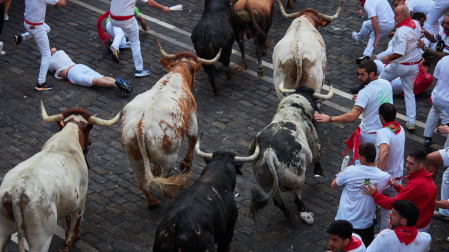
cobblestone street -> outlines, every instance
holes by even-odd
[[[158,1],[167,6],[183,4],[183,11],[167,13],[145,6],[139,1],[137,5],[151,31],[140,31],[141,48],[145,69],[151,69],[150,77],[136,78],[131,50],[121,50],[119,64],[113,62],[107,48],[103,47],[96,28],[97,20],[110,6],[110,0],[68,0],[66,8],[47,7],[46,23],[52,28],[48,36],[52,47],[65,50],[75,63],[82,63],[107,76],[129,80],[134,90],[128,98],[122,98],[117,88],[86,88],[55,79],[52,74],[47,74],[47,82],[55,86],[53,90],[44,92],[35,91],[41,55],[34,41],[24,41],[17,47],[13,47],[12,36],[26,31],[23,25],[24,1],[13,1],[0,40],[4,42],[6,55],[0,58],[0,160],[0,182],[9,170],[38,152],[46,141],[59,130],[58,125],[43,122],[38,101],[43,100],[48,114],[56,114],[70,108],[84,108],[98,117],[111,119],[129,102],[139,94],[148,90],[168,71],[159,64],[160,55],[154,41],[156,37],[167,53],[195,52],[189,35],[202,16],[204,1]],[[94,126],[90,133],[92,143],[87,158],[89,165],[89,187],[85,212],[80,228],[80,239],[74,243],[73,251],[152,251],[155,232],[167,207],[172,201],[155,192],[161,204],[152,210],[147,208],[146,201],[120,142],[120,122],[110,127]],[[243,166],[243,175],[238,176],[235,192],[239,214],[231,247],[232,251],[329,251],[326,228],[334,221],[342,190],[331,190],[330,184],[340,170],[342,158],[340,154],[346,147],[344,143],[361,121],[355,123],[341,124],[317,124],[322,147],[321,164],[326,175],[316,178],[313,173],[313,164],[308,167],[302,197],[307,210],[314,213],[315,225],[308,226],[297,217],[288,223],[281,211],[270,202],[254,222],[248,212],[252,187],[260,188],[248,163]],[[224,74],[217,78],[217,86],[221,93],[219,97],[214,96],[206,74],[202,69],[197,75],[193,94],[198,105],[198,119],[199,133],[204,132],[201,144],[202,151],[211,152],[219,150],[231,151],[242,156],[248,154],[248,147],[254,136],[272,120],[279,102],[273,84],[272,47],[263,58],[265,77],[257,78],[257,64],[254,43],[247,40],[245,45],[248,62],[248,71],[238,71],[241,56],[237,42],[233,44],[232,67],[236,72],[228,82]],[[358,31],[366,17],[358,18],[359,0],[345,0],[338,20],[319,30],[326,44],[328,62],[326,76],[335,90],[333,98],[321,105],[321,112],[331,115],[345,114],[353,107],[351,87],[358,86],[356,58],[362,56],[364,47],[358,46],[351,36],[351,31]],[[436,80],[430,89],[417,96],[417,128],[413,134],[406,132],[406,154],[415,149],[423,149],[423,132],[430,106],[428,100]],[[433,218],[430,230],[433,251],[449,251],[449,222]],[[291,12],[311,8],[328,15],[334,14],[340,1],[311,0],[297,0]],[[272,26],[268,34],[268,40],[274,40],[275,44],[283,37],[292,21],[282,17],[276,2]],[[202,159],[194,155],[190,185],[197,179],[206,164]],[[405,103],[402,97],[394,95],[394,102],[399,114],[399,122],[405,128]],[[287,207],[292,211],[296,209],[293,192],[281,193]],[[443,147],[446,136],[435,134],[432,147],[429,152]],[[179,173],[179,164],[187,151],[187,142],[185,138],[173,174]],[[65,241],[55,234],[51,251],[57,251]],[[376,54],[386,49],[389,38],[380,38]],[[435,180],[440,200],[441,177],[444,171],[441,167]],[[17,247],[14,243],[10,251],[16,251]]]

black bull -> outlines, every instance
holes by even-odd
[[[187,252],[208,251],[210,252],[215,251],[215,244],[218,243],[217,251],[226,251],[233,237],[234,227],[238,216],[238,212],[234,198],[233,193],[236,183],[236,174],[242,174],[240,169],[244,163],[234,161],[235,154],[223,151],[213,152],[213,156],[211,160],[205,159],[208,163],[199,177],[192,186],[177,197],[170,205],[166,211],[162,221],[157,228],[153,250],[154,252],[163,251]]]
[[[228,79],[232,78],[229,71],[230,58],[232,51],[232,47],[235,37],[232,25],[232,13],[230,0],[205,0],[204,12],[201,19],[192,31],[191,39],[193,43],[196,52],[199,57],[206,59],[213,59],[221,47],[222,49],[222,53],[219,60],[226,68],[226,74]],[[219,91],[215,85],[215,78],[214,76],[217,71],[214,65],[206,65],[202,64],[203,68],[208,76],[209,81],[212,87],[215,96],[219,96]]]

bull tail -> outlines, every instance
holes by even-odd
[[[16,225],[18,237],[18,251],[23,252],[25,252],[24,240],[23,223],[23,218],[21,206],[23,202],[22,201],[22,196],[27,196],[20,193],[17,194],[18,198],[13,199],[12,195],[7,192],[2,196],[1,201],[1,203],[3,207],[3,214],[7,219],[12,220],[16,222]]]
[[[245,3],[244,7],[247,9],[250,14],[253,24],[257,31],[259,35],[263,37],[264,41],[267,37],[267,34],[261,29],[257,22],[255,18],[253,9],[252,9],[251,5],[248,0]]]
[[[154,177],[154,176],[151,170],[150,163],[148,156],[147,150],[145,144],[145,134],[139,130],[137,138],[138,146],[141,153],[143,159],[145,172],[145,176],[147,176],[147,182],[144,186],[145,189],[149,191],[151,186],[152,187],[164,193],[165,193],[170,189],[184,189],[189,178],[191,174],[191,172],[172,176],[167,178],[161,177]]]
[[[249,209],[250,214],[254,220],[259,211],[268,204],[270,198],[272,198],[275,193],[278,189],[279,184],[277,172],[275,167],[279,167],[279,162],[275,154],[274,150],[270,148],[266,151],[264,155],[264,159],[271,174],[273,179],[273,184],[272,188],[268,194],[264,197],[260,191],[256,188],[252,188],[252,197]]]

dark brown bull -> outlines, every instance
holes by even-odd
[[[233,26],[237,41],[239,45],[242,56],[241,66],[246,70],[247,66],[245,54],[244,37],[245,33],[248,38],[253,38],[254,40],[258,62],[258,71],[257,71],[259,78],[264,76],[261,55],[267,55],[267,49],[271,47],[273,43],[273,40],[267,45],[267,34],[272,24],[272,20],[274,5],[273,0],[239,0],[234,6],[234,11]]]

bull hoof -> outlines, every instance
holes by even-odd
[[[311,212],[301,212],[299,216],[300,219],[306,223],[304,224],[310,225],[308,226],[312,226],[314,223],[313,213]]]
[[[257,73],[258,73],[258,77],[261,78],[265,75],[264,74],[263,69],[259,69]]]
[[[64,246],[60,248],[59,251],[60,252],[69,252],[69,248],[65,246]]]
[[[159,206],[159,202],[156,198],[155,200],[148,201],[147,203],[148,209],[154,209],[154,208]]]
[[[181,172],[184,173],[189,172],[191,167],[191,162],[187,162],[183,160],[181,163],[180,168]]]
[[[246,63],[242,63],[241,65],[244,70],[247,70],[248,68],[247,64]]]
[[[314,174],[322,176],[324,176],[324,172],[321,168],[320,170],[314,170]]]

